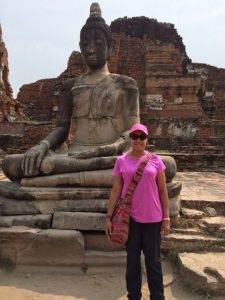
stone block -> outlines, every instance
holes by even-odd
[[[59,229],[66,229],[85,230],[97,230],[104,231],[105,214],[101,213],[79,212],[57,212],[53,214],[53,219],[52,228]]]
[[[223,216],[218,216],[216,217],[209,217],[205,218],[202,220],[203,224],[205,224],[208,228],[212,228],[217,229],[221,227],[225,227],[225,217]]]
[[[224,265],[225,257],[225,253],[208,252],[210,253],[183,253],[179,254],[180,273],[184,280],[196,287],[215,290],[216,291],[225,292],[225,270]]]
[[[83,236],[80,232],[72,230],[55,230],[51,229],[43,230],[33,229],[26,227],[13,227],[9,228],[0,228],[0,250],[1,256],[9,258],[17,264],[34,265],[52,265],[50,266],[59,265],[79,265],[83,263],[84,255],[84,241]]]
[[[31,215],[40,213],[38,208],[35,207],[32,202],[24,200],[20,200],[20,201],[13,199],[8,199],[2,196],[0,196],[0,215],[10,216],[11,215]]]
[[[161,247],[162,249],[167,250],[174,250],[178,252],[185,251],[188,249],[190,251],[198,250],[203,249],[203,250],[208,248],[217,244],[224,243],[224,239],[213,237],[207,235],[203,235],[199,234],[199,235],[195,234],[189,235],[191,234],[174,233],[172,233],[162,238]]]
[[[182,208],[181,213],[183,217],[183,218],[192,219],[200,219],[204,217],[205,213],[202,211],[194,209],[186,208]]]
[[[44,229],[51,228],[52,219],[52,215],[48,214],[49,215],[43,215],[37,214],[39,215],[30,215],[10,216],[1,216],[0,221],[0,227],[5,227],[20,226],[35,227]]]
[[[217,216],[217,214],[216,210],[212,207],[207,207],[204,209],[204,213],[205,211],[206,216],[213,217]]]

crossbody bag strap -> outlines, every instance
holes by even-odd
[[[144,169],[146,165],[152,156],[153,155],[149,153],[145,158],[140,164],[137,170],[134,175],[130,184],[127,192],[123,200],[125,203],[130,204],[131,202],[132,197],[138,183],[139,182],[142,175]]]

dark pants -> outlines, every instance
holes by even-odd
[[[127,257],[126,280],[128,295],[128,300],[140,300],[142,295],[141,292],[142,281],[141,262],[141,251],[142,249],[145,257],[145,261],[147,276],[148,285],[150,292],[150,300],[161,300],[165,299],[164,296],[163,280],[161,263],[160,254],[160,240],[161,242],[160,234],[161,222],[153,223],[139,223],[130,218],[130,228],[128,240],[126,244]]]

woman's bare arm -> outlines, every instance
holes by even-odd
[[[164,235],[168,234],[170,230],[169,210],[169,201],[166,183],[166,179],[165,172],[159,172],[156,178],[157,185],[158,187],[159,195],[162,207],[163,215],[163,220],[164,218],[161,228],[161,234]],[[165,220],[166,219],[168,220]]]
[[[108,238],[110,239],[111,229],[111,217],[112,215],[117,202],[121,194],[123,183],[122,177],[118,176],[114,176],[113,179],[113,185],[109,200],[108,208],[105,225],[105,231]]]

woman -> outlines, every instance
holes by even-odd
[[[153,154],[145,167],[141,178],[132,196],[130,224],[128,240],[126,244],[127,257],[126,278],[126,283],[128,294],[128,299],[133,300],[137,300],[141,299],[141,287],[142,283],[140,258],[142,249],[145,256],[145,261],[148,284],[151,296],[150,300],[159,300],[164,299],[163,279],[160,256],[160,245],[161,235],[167,235],[170,229],[169,204],[166,185],[165,166],[158,155]],[[111,229],[111,218],[113,211],[118,199],[125,196],[133,175],[137,169],[139,164],[148,153],[145,149],[147,144],[148,134],[147,127],[141,124],[134,124],[130,130],[130,135],[131,151],[124,154],[117,158],[113,172],[113,187],[110,196],[108,211],[106,217],[105,228],[107,237],[110,239]]]

